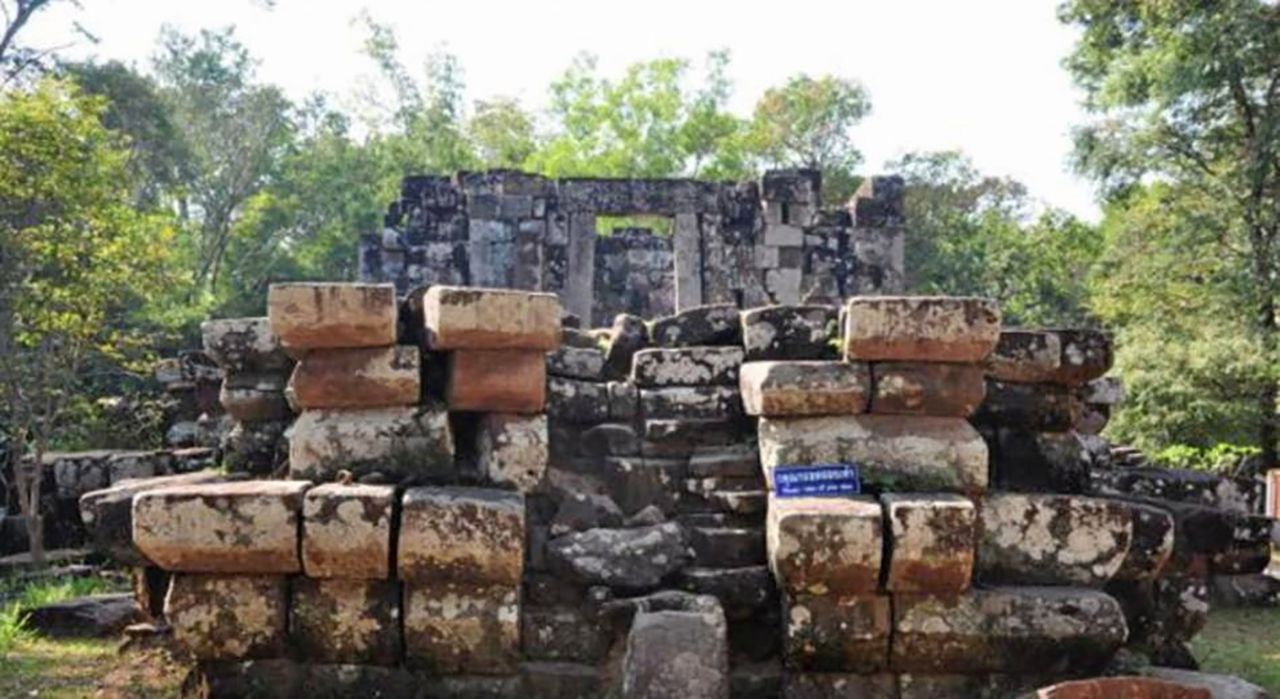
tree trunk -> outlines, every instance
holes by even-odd
[[[36,505],[36,513],[28,516],[27,521],[29,548],[29,554],[34,567],[43,568],[46,563],[46,558],[44,544],[44,517],[38,513],[38,504]]]

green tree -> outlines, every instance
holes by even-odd
[[[38,75],[51,66],[55,49],[43,49],[28,45],[21,41],[20,35],[37,16],[58,4],[63,0],[0,0],[0,13],[4,20],[0,28],[0,86],[19,81],[31,75]],[[81,37],[91,40],[97,40],[80,24],[74,21],[73,28]],[[67,0],[70,4],[79,5],[78,0]]]
[[[1134,202],[1136,213],[1161,214],[1142,204],[1147,198],[1126,199],[1119,196],[1145,182],[1167,182],[1172,188],[1158,192],[1165,205],[1198,214],[1215,246],[1178,246],[1184,235],[1165,240],[1150,238],[1152,253],[1196,268],[1210,254],[1229,269],[1196,287],[1210,294],[1229,293],[1230,302],[1221,305],[1217,330],[1244,330],[1250,350],[1267,367],[1277,366],[1280,337],[1276,318],[1277,287],[1280,283],[1280,63],[1280,7],[1261,0],[1226,0],[1210,3],[1188,0],[1113,2],[1106,0],[1072,0],[1059,7],[1062,20],[1081,29],[1080,39],[1065,63],[1086,96],[1085,106],[1094,117],[1076,133],[1080,167],[1098,180],[1121,207]],[[1253,443],[1260,447],[1266,464],[1277,463],[1277,378],[1272,370],[1254,378],[1238,394],[1256,405]],[[1169,280],[1171,291],[1182,281]]]
[[[139,211],[134,206],[128,151],[102,123],[103,101],[83,97],[67,84],[46,81],[31,90],[14,90],[0,96],[0,264],[0,407],[13,454],[30,458],[15,467],[16,489],[22,514],[28,517],[31,555],[38,562],[44,561],[40,511],[42,459],[83,382],[85,365],[99,355],[125,361],[140,344],[129,318],[145,305],[147,298],[168,284],[173,233],[166,216]]]
[[[474,145],[478,161],[485,167],[519,169],[538,148],[538,144],[533,117],[514,99],[500,97],[488,100],[477,101],[473,115],[467,121],[467,136]]]

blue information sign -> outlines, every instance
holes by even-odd
[[[774,470],[775,495],[779,497],[808,497],[821,496],[834,497],[860,494],[861,490],[860,478],[857,466],[853,464],[825,464],[809,466],[780,466]]]

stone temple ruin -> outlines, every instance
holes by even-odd
[[[901,296],[901,182],[872,178],[845,212],[820,212],[817,178],[807,173],[770,173],[759,187],[682,181],[552,180],[507,172],[407,180],[383,233],[362,241],[362,283],[290,283],[271,287],[266,318],[208,321],[204,348],[225,372],[220,401],[238,429],[223,462],[233,468],[125,480],[80,495],[79,505],[96,547],[135,569],[139,602],[198,664],[187,689],[208,696],[649,697],[1208,697],[1226,679],[1137,663],[1138,653],[1165,667],[1193,665],[1185,644],[1206,621],[1209,576],[1259,572],[1269,562],[1271,521],[1260,515],[1260,484],[1170,470],[1116,465],[1098,433],[1119,396],[1108,337],[1096,331],[1004,329],[998,306],[985,299]],[[670,215],[671,236],[643,230],[597,237],[595,216]],[[861,493],[826,492],[809,479],[848,475],[856,468]]]

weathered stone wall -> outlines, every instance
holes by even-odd
[[[406,177],[400,199],[390,206],[384,229],[361,238],[360,278],[365,281],[394,283],[401,294],[423,285],[442,284],[539,290],[556,293],[568,311],[592,326],[606,326],[618,312],[652,317],[705,304],[731,303],[743,309],[767,304],[832,303],[852,294],[901,293],[903,281],[903,242],[902,181],[895,177],[870,177],[844,210],[821,210],[820,178],[814,170],[769,171],[759,183],[718,183],[690,180],[592,179],[552,179],[511,171],[460,174],[455,177]],[[645,234],[633,229],[602,238],[597,232],[598,216],[656,215],[670,220],[670,235]]]

